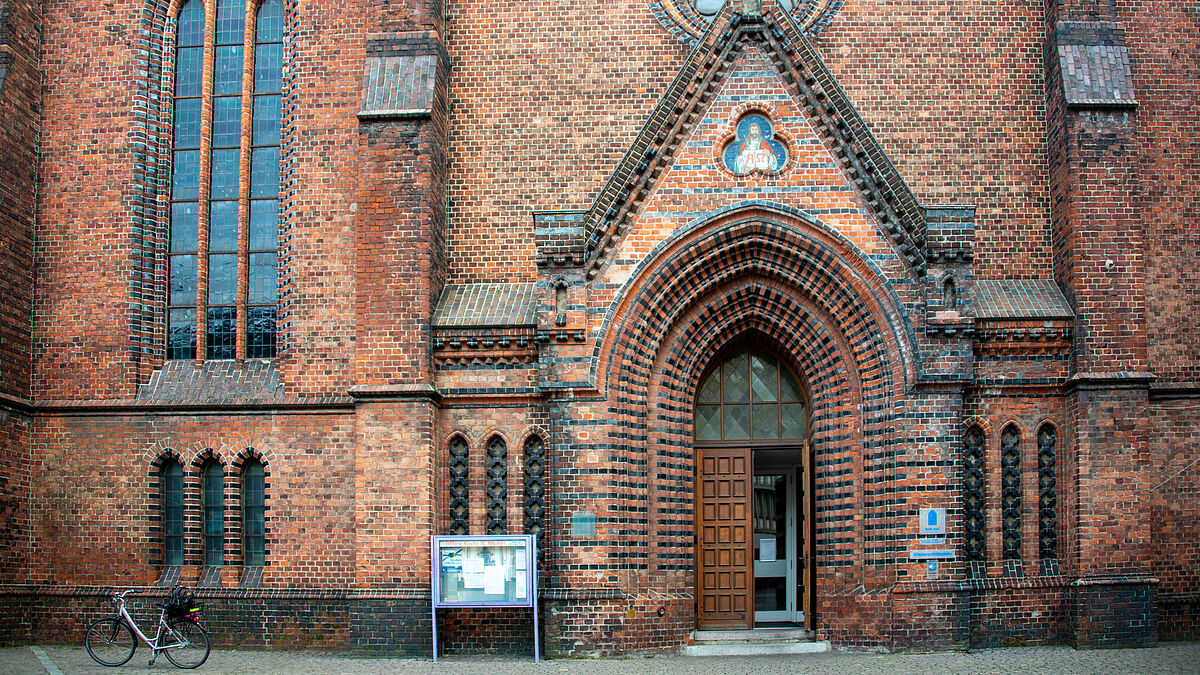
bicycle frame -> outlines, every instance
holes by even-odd
[[[117,605],[116,614],[132,631],[137,638],[155,653],[173,648],[185,646],[187,643],[176,637],[173,643],[160,646],[159,642],[162,637],[165,629],[171,634],[175,631],[169,631],[165,617],[166,609],[160,611],[156,635],[152,641],[142,632],[126,609],[124,595],[130,591],[126,591],[112,596],[113,601]]]

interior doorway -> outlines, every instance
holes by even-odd
[[[760,625],[800,624],[813,629],[812,468],[806,397],[798,379],[771,351],[748,347],[733,351],[706,372],[696,398],[694,423],[697,464],[696,498],[697,624],[701,629],[748,629]]]

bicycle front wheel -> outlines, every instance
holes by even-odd
[[[186,619],[175,619],[168,624],[169,630],[167,638],[176,640],[182,644],[165,648],[165,654],[169,661],[177,667],[187,669],[196,668],[205,662],[210,652],[210,645],[206,631],[193,621]]]
[[[137,644],[132,632],[128,626],[122,621],[112,617],[98,619],[87,629],[85,641],[87,651],[94,660],[104,666],[119,666],[129,661],[135,651]]]

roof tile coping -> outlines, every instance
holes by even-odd
[[[476,327],[493,326],[536,326],[536,315],[537,301],[534,282],[496,283],[448,284],[444,288],[434,313],[432,324],[435,328]]]
[[[1030,319],[1051,319],[1074,320],[1074,314],[1066,298],[1055,281],[1048,279],[1018,279],[1014,280],[978,280],[975,285],[975,314],[978,320]]]
[[[284,397],[284,387],[280,373],[273,360],[219,360],[205,361],[198,369],[193,360],[178,360],[166,361],[161,368],[152,375],[150,381],[139,388],[136,397],[137,401],[170,401],[232,399],[251,401],[277,400]]]

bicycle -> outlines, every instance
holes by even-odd
[[[181,589],[177,587],[169,601],[156,603],[161,609],[155,636],[152,641],[138,627],[126,609],[124,595],[135,591],[129,590],[113,594],[110,599],[114,606],[114,616],[102,618],[92,623],[87,630],[85,640],[87,651],[94,660],[104,666],[121,666],[131,659],[140,640],[153,650],[148,666],[152,667],[159,653],[164,653],[169,661],[178,668],[193,669],[203,664],[209,656],[210,646],[207,632],[199,622],[198,609],[184,609],[178,602]],[[176,616],[176,612],[186,612],[185,616]]]

